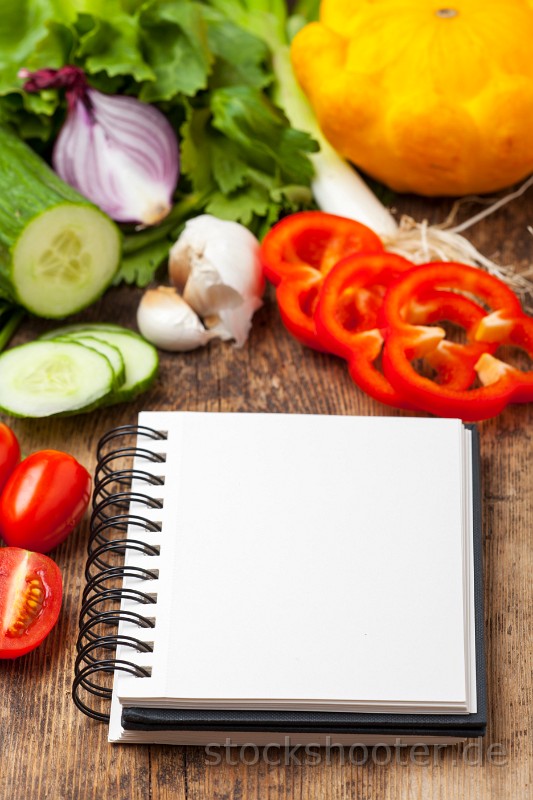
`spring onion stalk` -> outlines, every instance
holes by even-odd
[[[399,224],[373,193],[354,168],[334,150],[322,133],[312,109],[294,76],[290,59],[290,45],[286,30],[290,27],[285,0],[210,0],[210,5],[214,6],[239,25],[266,42],[270,49],[276,84],[273,90],[273,101],[284,111],[292,126],[308,133],[319,143],[320,149],[317,153],[309,155],[315,170],[312,188],[317,205],[324,211],[354,219],[368,226],[380,235],[387,249],[410,259],[416,263],[423,263],[431,260],[458,261],[479,266],[505,280],[526,300],[531,292],[531,281],[506,267],[499,266],[484,256],[457,230],[444,226],[432,226],[404,216]]]

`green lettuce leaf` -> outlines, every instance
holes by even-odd
[[[228,20],[219,12],[214,9],[205,6],[202,11],[207,24],[207,34],[209,47],[215,58],[209,82],[210,88],[218,88],[226,86],[241,85],[254,87],[260,89],[267,87],[272,81],[272,74],[268,66],[269,54],[268,48],[264,42]]]
[[[189,0],[182,0],[178,3],[173,0],[156,0],[145,5],[140,16],[140,40],[147,59],[155,73],[155,82],[143,84],[139,95],[140,99],[151,102],[171,99],[181,94],[192,96],[202,89],[206,89],[213,56],[209,49],[207,37],[207,28],[200,5]]]
[[[81,15],[77,29],[80,34],[78,47],[75,52],[76,60],[82,62],[87,73],[91,74],[104,72],[110,77],[127,75],[133,77],[135,81],[140,82],[147,80],[152,81],[156,78],[154,71],[145,61],[140,49],[138,22],[136,18],[122,12],[114,14],[111,21],[87,15]]]

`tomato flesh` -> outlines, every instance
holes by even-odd
[[[0,493],[20,460],[20,447],[17,438],[11,429],[3,423],[0,423]]]
[[[17,658],[38,647],[50,632],[56,623],[60,612],[62,599],[62,580],[59,568],[50,558],[44,555],[13,547],[0,548],[0,659]]]
[[[0,497],[0,533],[6,544],[42,553],[48,552],[65,539],[81,520],[89,503],[91,490],[91,478],[86,469],[69,454],[53,450],[43,450],[32,454],[17,466],[9,478]]]

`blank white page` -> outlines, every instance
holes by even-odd
[[[383,710],[393,706],[414,710],[466,710],[463,586],[462,422],[442,419],[222,413],[147,412],[140,415],[139,423],[168,431],[167,457],[152,679],[120,678],[117,691],[124,705],[143,697],[145,705],[195,706]]]

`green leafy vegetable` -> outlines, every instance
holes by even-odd
[[[8,122],[41,153],[48,156],[65,116],[65,101],[57,91],[43,91],[39,96],[23,93],[19,70],[76,64],[84,69],[92,85],[103,92],[133,94],[143,101],[158,104],[180,136],[181,175],[172,222],[155,231],[148,243],[143,238],[144,232],[127,232],[123,264],[117,279],[145,286],[165,256],[177,227],[191,214],[206,212],[243,223],[258,236],[281,215],[314,204],[309,187],[313,171],[308,155],[318,149],[311,137],[292,128],[284,113],[275,104],[276,83],[272,62],[273,52],[280,43],[287,43],[287,10],[282,0],[80,0],[3,0],[0,18],[0,121]],[[319,0],[301,0],[296,5],[292,28],[315,15]]]
[[[311,165],[304,153],[316,149],[308,135],[288,127],[286,117],[277,109],[259,92],[249,87],[230,87],[213,91],[211,105],[213,116],[212,123],[215,128],[224,134],[227,139],[234,144],[234,152],[242,155],[251,167],[267,174],[278,174],[287,182],[308,182],[312,176],[313,172]]]
[[[150,283],[158,269],[166,261],[172,242],[165,236],[161,236],[157,240],[131,252],[124,252],[120,268],[113,282],[114,286],[122,283],[133,284],[143,288]]]
[[[200,5],[187,0],[177,3],[173,0],[160,0],[145,5],[140,17],[140,34],[144,47],[144,52],[147,60],[153,67],[156,77],[154,82],[145,82],[139,93],[140,99],[148,102],[171,100],[181,93],[191,97],[201,90],[207,88],[209,74],[213,59],[208,46],[206,23]]]

